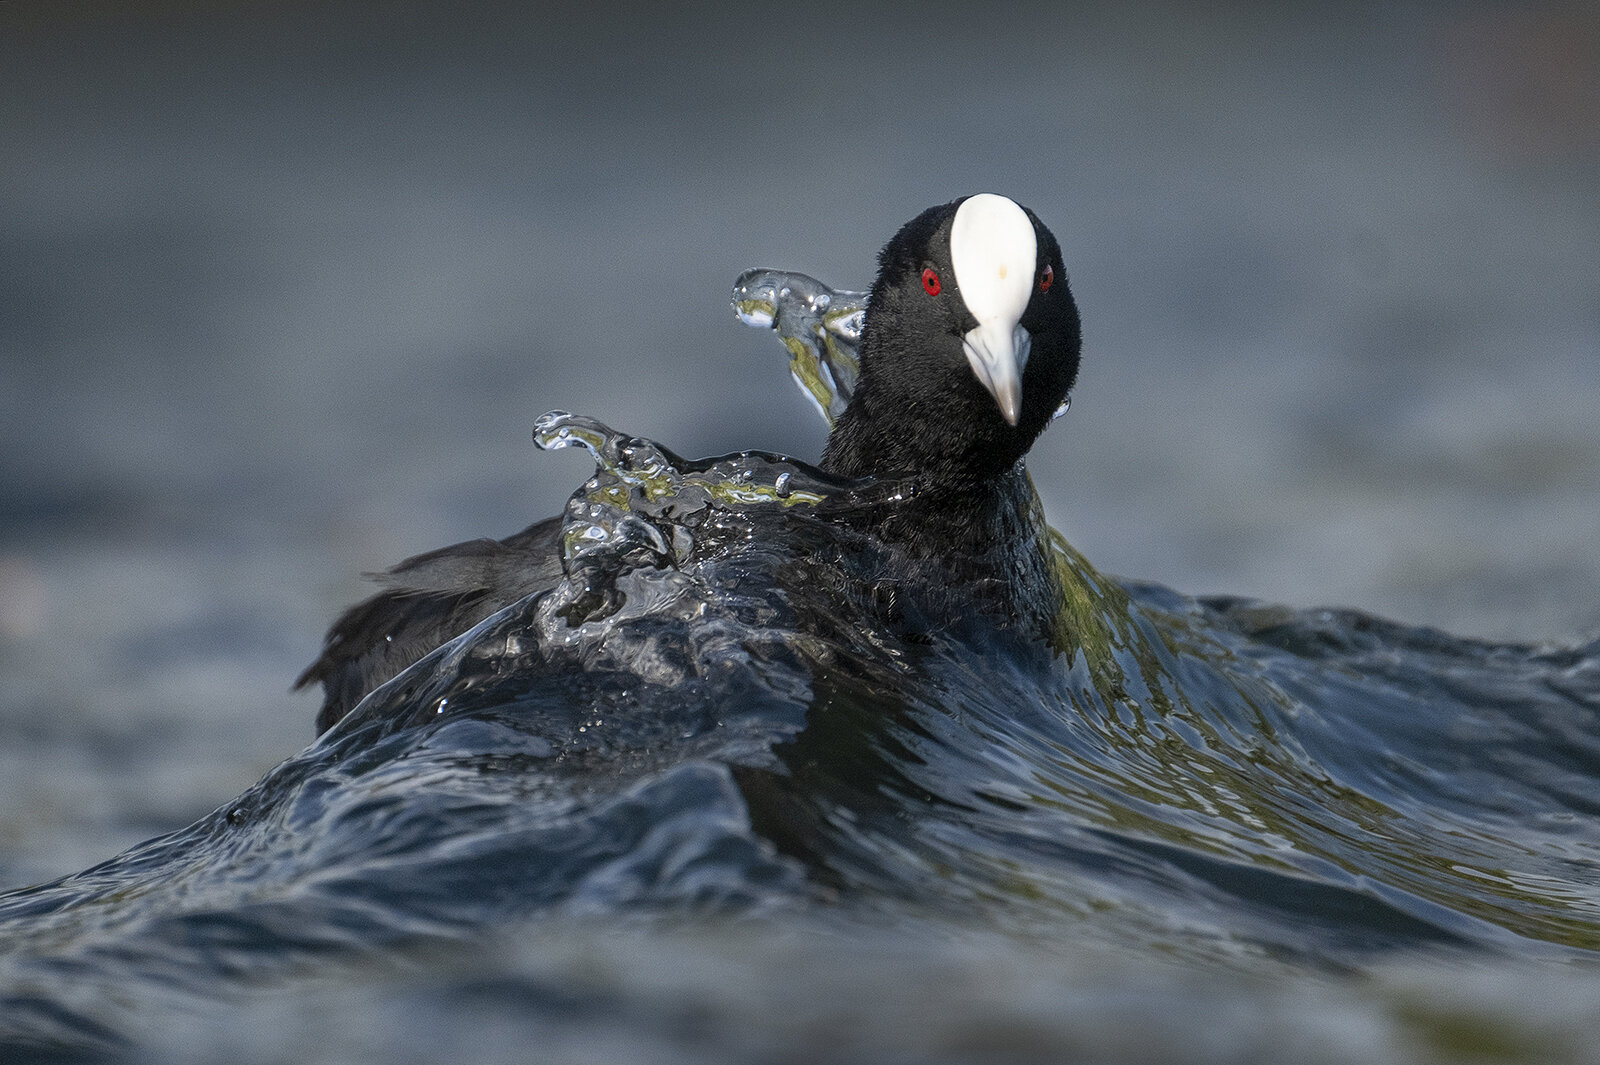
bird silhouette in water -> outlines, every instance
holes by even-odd
[[[1056,238],[1032,212],[1003,196],[981,193],[927,209],[903,226],[884,248],[867,303],[859,345],[859,374],[848,403],[832,428],[820,465],[827,473],[902,485],[874,531],[916,556],[959,561],[1028,534],[1038,503],[1021,460],[1066,398],[1077,376],[1081,347],[1080,325]],[[297,689],[321,682],[325,698],[316,722],[319,734],[335,724],[369,692],[492,613],[561,580],[561,517],[557,515],[502,540],[478,539],[413,556],[379,577],[385,589],[344,612],[331,626],[320,655],[295,682]]]

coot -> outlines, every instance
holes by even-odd
[[[888,486],[871,531],[915,556],[947,560],[959,575],[967,559],[989,554],[1036,528],[1037,498],[1021,460],[1065,399],[1077,375],[1081,344],[1079,320],[1056,239],[1032,212],[1001,195],[979,194],[930,208],[907,223],[883,249],[861,330],[859,378],[828,439],[821,466],[829,473]],[[296,689],[321,682],[326,696],[316,722],[319,733],[332,726],[370,692],[430,651],[508,604],[561,579],[560,517],[546,519],[504,540],[478,539],[409,558],[381,577],[387,589],[347,610],[330,627],[321,654],[296,681]]]

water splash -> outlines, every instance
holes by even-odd
[[[806,274],[754,268],[739,275],[733,287],[732,306],[738,318],[749,326],[774,329],[790,354],[790,368],[793,379],[831,427],[847,407],[859,376],[859,345],[867,298],[864,292],[834,290]]]
[[[582,446],[595,458],[596,471],[570,498],[562,517],[561,544],[564,579],[537,605],[535,629],[546,647],[584,648],[581,657],[589,666],[625,652],[630,642],[617,626],[632,619],[673,617],[696,628],[672,633],[683,659],[705,660],[704,637],[730,605],[747,608],[750,603],[734,603],[722,574],[740,556],[730,545],[761,542],[761,511],[813,508],[848,482],[831,481],[818,471],[779,456],[750,451],[699,461],[685,460],[656,443],[617,432],[594,418],[553,410],[538,419],[533,436],[542,451]],[[632,663],[649,681],[670,685],[682,682],[682,674]],[[660,652],[663,636],[656,634],[654,652]],[[755,612],[771,613],[770,603]]]
[[[846,482],[830,479],[803,464],[764,452],[749,451],[705,460],[685,460],[655,442],[617,432],[596,419],[559,410],[547,412],[536,421],[533,437],[537,447],[547,451],[579,446],[589,451],[597,463],[597,475],[578,494],[596,496],[626,509],[656,513],[662,503],[669,503],[676,517],[714,501],[734,508],[772,504],[787,506],[819,503]]]

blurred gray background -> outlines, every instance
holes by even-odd
[[[528,440],[534,417],[553,406],[586,413],[694,456],[756,447],[816,459],[825,428],[791,384],[773,338],[736,325],[726,299],[733,276],[749,265],[802,269],[838,286],[865,287],[882,241],[919,209],[970,191],[1001,191],[1036,209],[1061,239],[1086,327],[1085,364],[1070,416],[1046,433],[1030,461],[1053,522],[1103,570],[1201,591],[1350,606],[1483,637],[1570,641],[1600,627],[1600,8],[1560,3],[997,4],[640,6],[414,3],[130,3],[9,0],[0,12],[0,887],[66,872],[216,807],[310,739],[315,697],[286,693],[335,610],[366,592],[358,574],[447,541],[509,533],[556,510],[590,469],[580,454],[540,455]]]

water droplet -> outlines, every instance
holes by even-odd
[[[791,472],[786,471],[778,476],[774,483],[774,490],[779,498],[788,498],[790,490],[789,488],[792,476]]]
[[[1056,409],[1052,415],[1050,420],[1052,423],[1067,414],[1070,409],[1072,398],[1069,392],[1061,403]]]

